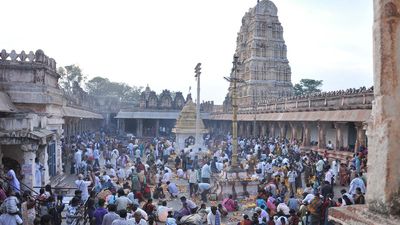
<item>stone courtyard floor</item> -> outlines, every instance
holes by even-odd
[[[222,219],[221,223],[225,225],[235,225],[241,220],[243,215],[246,214],[251,218],[251,217],[254,212],[255,200],[257,193],[257,186],[248,186],[248,191],[251,197],[238,196],[236,200],[238,201],[240,207],[239,211],[230,213],[227,217],[223,218]],[[178,198],[170,199],[169,195],[166,191],[167,206],[176,210],[181,209],[182,205],[180,201],[179,197],[184,196],[189,197],[189,190],[188,181],[184,179],[179,179],[174,175],[171,181],[176,183],[179,189],[180,193]],[[69,174],[61,182],[58,186],[66,188],[71,188],[64,198],[64,203],[68,204],[74,194],[75,189],[76,187],[74,183],[77,178],[77,174]],[[340,190],[348,187],[337,186],[337,184],[334,188],[335,198],[336,200],[340,195]],[[225,186],[222,194],[227,195],[231,193],[231,186]],[[203,201],[200,200],[200,196],[196,196],[192,199],[199,207]],[[215,205],[221,202],[209,201],[205,204],[209,207]],[[158,200],[153,200],[154,204],[158,204]],[[103,160],[101,160],[100,164],[103,164]],[[156,224],[164,224],[159,222]],[[151,186],[152,188],[155,186]]]

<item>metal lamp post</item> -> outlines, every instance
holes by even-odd
[[[198,63],[195,68],[195,78],[197,78],[197,90],[196,109],[196,123],[195,130],[196,134],[195,141],[196,151],[197,149],[197,148],[201,147],[200,144],[201,143],[200,141],[202,137],[201,138],[199,129],[200,125],[200,83],[201,67],[201,63]]]
[[[238,109],[237,100],[237,83],[243,83],[244,81],[243,79],[237,78],[237,74],[238,56],[234,55],[233,68],[233,76],[229,77],[224,77],[224,79],[233,84],[232,89],[232,106],[233,110],[232,125],[232,153],[231,170],[238,170],[238,153],[237,149],[238,145],[237,136],[237,113]]]

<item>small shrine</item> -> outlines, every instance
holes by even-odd
[[[181,150],[187,147],[185,140],[196,137],[196,106],[190,98],[181,111],[175,126],[171,131],[176,134],[176,140],[177,148]],[[206,133],[208,133],[208,131],[205,127],[203,122],[200,118],[199,129],[199,133],[201,137]],[[195,140],[196,143],[195,146],[204,146],[204,141],[202,137],[200,140]]]

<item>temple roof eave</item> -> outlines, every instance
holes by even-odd
[[[255,118],[258,121],[305,121],[303,122],[312,121],[323,121],[330,122],[334,121],[341,122],[364,122],[369,120],[371,115],[371,109],[358,109],[354,110],[344,110],[322,111],[291,112],[273,113],[244,114],[238,114],[238,121],[254,121]],[[210,120],[232,120],[232,114],[223,113],[211,115]]]

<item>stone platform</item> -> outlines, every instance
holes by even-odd
[[[328,219],[332,224],[339,225],[396,225],[400,224],[400,217],[396,217],[392,216],[379,214],[369,211],[367,205],[355,205],[353,206],[337,207],[329,208],[329,215]]]

